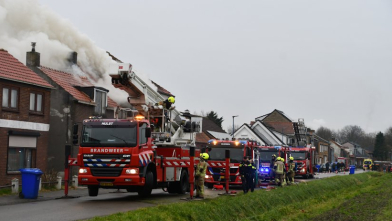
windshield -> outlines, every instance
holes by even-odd
[[[306,152],[292,152],[290,153],[291,155],[294,159],[295,160],[305,160],[306,158]]]
[[[373,162],[369,161],[365,161],[364,164],[371,164]]]
[[[135,147],[137,142],[136,124],[134,125],[84,125],[82,132],[82,137],[81,146],[87,146],[92,147],[90,146],[109,147]]]
[[[225,161],[225,152],[226,150],[230,150],[230,162],[233,163],[240,163],[243,159],[243,148],[240,149],[236,148],[212,148],[211,151],[208,152],[209,156],[209,160],[216,161]]]
[[[271,151],[259,150],[260,154],[259,158],[260,160],[261,161],[266,162],[264,161],[269,161],[267,162],[271,161],[273,153],[274,154],[277,156],[278,156],[278,152],[277,150]]]
[[[344,162],[342,163],[345,163],[345,159],[338,159],[338,162],[340,163]]]

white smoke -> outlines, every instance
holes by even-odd
[[[70,68],[67,59],[72,51],[78,52],[78,64],[83,71],[88,74],[90,79],[101,86],[109,90],[109,96],[118,103],[125,103],[128,95],[125,91],[116,88],[111,84],[111,80],[108,74],[110,64],[115,62],[111,58],[104,50],[96,46],[93,41],[85,35],[81,33],[68,21],[60,17],[47,7],[40,5],[37,0],[0,0],[0,47],[6,50],[20,61],[25,62],[26,52],[31,50],[30,42],[37,42],[36,51],[41,53],[41,65],[69,72],[71,71],[75,74],[80,76],[82,71],[74,67]],[[150,80],[147,80],[147,83],[154,88]]]

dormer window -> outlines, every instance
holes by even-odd
[[[102,90],[96,89],[95,88],[94,95],[94,101],[96,105],[95,108],[95,113],[98,115],[105,115],[106,111],[107,103],[107,92]]]

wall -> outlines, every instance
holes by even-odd
[[[23,132],[38,132],[40,135],[37,139],[36,160],[36,167],[45,172],[47,171],[47,156],[49,132],[45,131],[49,127],[45,127],[44,131],[33,130],[29,129],[19,129],[32,124],[28,122],[43,124],[49,126],[50,98],[51,89],[47,89],[26,84],[3,80],[0,80],[0,102],[2,99],[2,89],[5,85],[19,88],[18,105],[19,108],[17,112],[4,110],[0,104],[0,119],[11,120],[17,121],[10,125],[16,128],[8,128],[0,127],[0,185],[6,185],[10,184],[12,179],[15,178],[21,179],[19,174],[7,174],[8,141],[8,134],[9,130]],[[43,101],[43,114],[41,115],[30,113],[29,109],[30,101],[30,91],[42,92],[44,96]]]

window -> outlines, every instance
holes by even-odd
[[[2,94],[2,106],[3,108],[16,109],[17,111],[18,107],[18,90],[17,88],[7,87],[3,87]]]
[[[324,152],[328,151],[328,146],[322,145],[320,145],[320,152]]]
[[[19,169],[26,168],[35,168],[36,149],[37,137],[12,136],[9,136],[8,158],[7,169],[7,173],[19,173]]]
[[[31,92],[30,95],[30,106],[29,110],[33,112],[42,112],[43,108],[42,106],[43,104],[43,94],[39,93]]]
[[[99,90],[95,90],[95,102],[96,104],[95,109],[95,113],[99,115],[104,115],[106,110],[107,102],[107,96],[106,92]]]
[[[147,143],[146,132],[147,124],[143,123],[145,124],[140,125],[139,130],[139,144],[143,144]]]

